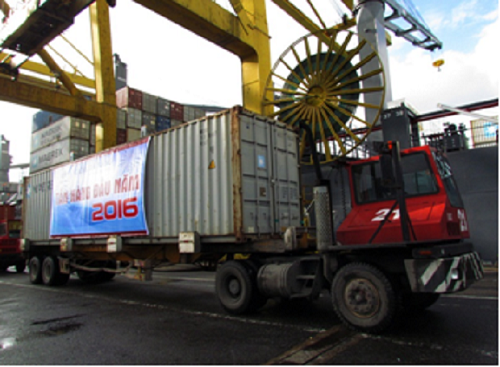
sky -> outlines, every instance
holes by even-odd
[[[393,44],[389,48],[389,59],[393,100],[405,99],[421,113],[436,111],[438,103],[456,106],[498,98],[500,56],[498,10],[498,0],[413,0],[413,4],[431,30],[443,43],[442,50],[431,52],[414,47],[403,39],[393,36]],[[128,64],[128,83],[131,87],[181,103],[206,104],[229,107],[242,103],[240,62],[236,56],[129,0],[118,0],[116,7],[110,10],[110,16],[113,52],[119,54],[122,61]],[[0,101],[3,121],[0,125],[0,131],[9,141],[13,164],[29,162],[29,156],[32,116],[37,110]],[[272,64],[297,39],[306,35],[306,31],[271,1],[266,0],[271,47]],[[87,10],[77,17],[73,26],[65,32],[65,36],[85,54],[91,57],[90,23]],[[93,77],[91,66],[78,53],[66,51],[65,55],[88,77]],[[337,0],[324,0],[327,24],[333,24],[340,19],[335,10],[340,7]],[[433,128],[441,128],[443,122],[467,122],[472,118],[460,116],[434,122]],[[64,41],[56,40],[51,44],[58,50],[65,49]],[[444,59],[445,63],[438,71],[431,63],[438,59]],[[498,115],[498,108],[476,112],[488,115]],[[216,0],[223,8],[230,9],[229,0]],[[292,0],[298,6],[306,0]],[[16,179],[15,171],[11,171],[11,181]]]

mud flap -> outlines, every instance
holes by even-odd
[[[449,258],[433,259],[406,259],[405,264],[406,272],[413,292],[442,293],[448,293],[460,291],[466,289],[474,282],[483,278],[484,274],[481,260],[479,256],[476,252],[471,252],[463,255]]]

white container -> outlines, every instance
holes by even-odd
[[[123,109],[127,112],[127,124],[126,126],[130,128],[140,129],[140,128],[142,124],[142,111],[137,109],[128,107],[128,108]]]
[[[58,141],[35,152],[30,155],[30,173],[32,173],[48,168],[61,163],[68,162],[72,156],[76,159],[85,156],[89,154],[89,141],[75,138],[66,138],[66,139]]]
[[[238,107],[151,136],[147,158],[144,190],[146,216],[150,237],[178,239],[179,233],[185,231],[195,231],[199,233],[202,241],[214,241],[218,243],[241,243],[254,239],[268,239],[280,234],[289,226],[301,226],[297,135],[284,124],[244,111]],[[39,213],[50,213],[50,189],[33,194],[25,201],[27,209],[25,239],[43,239],[49,236],[48,216]],[[30,183],[50,187],[50,177],[43,172],[30,176]],[[36,207],[36,211],[30,209],[33,202]],[[146,245],[149,237],[144,236]]]
[[[90,136],[90,129],[91,123],[85,120],[68,116],[66,116],[51,125],[48,126],[33,133],[31,139],[31,152],[36,152],[42,148],[61,140],[71,137],[85,140],[89,140]]]

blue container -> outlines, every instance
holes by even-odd
[[[171,122],[170,118],[165,116],[157,115],[156,118],[156,130],[157,132],[162,131],[171,127]]]
[[[33,115],[32,124],[32,132],[38,131],[39,130],[59,120],[65,116],[56,113],[40,110]]]

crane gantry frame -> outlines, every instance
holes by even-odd
[[[80,117],[102,125],[102,132],[96,135],[96,152],[116,145],[116,110],[115,87],[108,5],[114,5],[115,0],[76,0],[81,8],[89,4],[92,36],[92,46],[94,61],[94,81],[78,75],[70,75],[61,69],[47,51],[40,49],[38,54],[46,65],[39,64],[25,59],[22,64],[22,68],[44,75],[55,75],[66,89],[62,90],[41,79],[21,74],[13,74],[11,70],[0,69],[0,101],[1,100],[72,116]],[[241,61],[243,106],[256,113],[270,115],[272,106],[262,104],[262,97],[273,98],[267,94],[265,83],[271,71],[270,47],[265,0],[230,0],[236,16],[211,0],[133,0],[137,3],[170,20],[238,56]],[[288,0],[271,0],[311,33],[323,28],[309,18]],[[88,100],[74,84],[95,89],[95,98]],[[13,64],[9,53],[0,52],[1,66]],[[351,0],[340,0],[351,12],[359,1]],[[8,17],[10,9],[5,1],[0,0],[1,4],[0,10]],[[410,33],[419,27],[412,24],[412,29],[402,30],[401,35],[411,37]],[[354,19],[344,19],[346,28],[356,23]],[[58,0],[46,0],[45,3],[69,3]],[[393,11],[391,18],[400,16],[400,12]],[[313,9],[311,1],[307,0]]]

